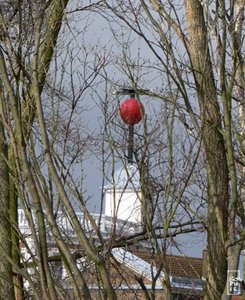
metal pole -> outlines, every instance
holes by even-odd
[[[128,134],[128,163],[131,164],[134,162],[133,153],[134,155],[134,125],[129,125],[128,128],[129,133]],[[135,90],[132,90],[130,94],[129,94],[131,98],[135,98]]]
[[[128,164],[133,164],[133,158],[134,142],[134,125],[129,125],[128,127],[129,131],[128,142]],[[129,92],[129,94],[131,98],[135,98],[135,90],[133,89],[132,88]]]
[[[134,125],[129,125],[129,129],[128,146],[128,163],[131,164],[133,163],[133,157],[134,141]]]

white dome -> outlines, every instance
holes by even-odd
[[[113,180],[112,178],[110,184],[105,187],[106,190],[113,189],[113,188],[118,189],[128,189],[139,190],[140,188],[140,174],[138,169],[136,165],[129,164],[125,166],[123,166],[116,171],[114,175],[114,176]]]

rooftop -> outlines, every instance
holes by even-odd
[[[186,277],[196,279],[201,279],[203,276],[203,259],[201,258],[190,257],[170,255],[166,255],[165,258],[169,272],[171,276],[182,277]],[[155,254],[151,252],[148,252],[140,250],[133,250],[133,253],[137,256],[151,264],[155,264],[157,268],[160,268],[162,263],[163,259],[160,254]]]

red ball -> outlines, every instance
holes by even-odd
[[[141,121],[144,114],[144,108],[143,104],[138,101],[138,100],[134,98],[130,98],[126,100],[121,104],[119,111],[121,117],[124,122],[129,125],[134,125],[140,122]]]

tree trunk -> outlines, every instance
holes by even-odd
[[[0,291],[1,299],[10,300],[14,300],[13,278],[12,267],[6,257],[11,257],[11,226],[9,216],[9,181],[7,159],[7,146],[5,142],[4,130],[1,121],[0,123],[0,254]]]
[[[19,238],[19,234],[17,230],[18,226],[18,196],[15,181],[18,175],[16,169],[13,152],[13,148],[9,147],[8,152],[8,162],[10,170],[9,171],[9,175],[11,172],[11,176],[9,176],[9,213],[11,220],[11,243],[12,259],[17,266],[21,267],[20,256]],[[23,300],[23,279],[17,272],[13,266],[13,280],[14,288],[15,300]]]
[[[233,246],[228,248],[227,255],[228,266],[229,266],[228,270],[238,270],[239,262],[239,258],[241,251],[241,245],[239,244],[237,244]],[[229,300],[232,298],[230,297],[232,296],[228,295],[227,286],[229,283],[230,282],[226,282],[226,287],[224,291],[222,296],[222,300]],[[227,275],[227,279],[228,281],[228,277]]]
[[[203,140],[203,148],[205,156],[205,165],[207,174],[208,186],[208,208],[207,231],[208,236],[207,259],[207,284],[206,288],[205,299],[216,300],[220,300],[225,288],[227,273],[227,265],[225,243],[227,236],[227,222],[228,214],[227,210],[228,198],[228,171],[224,140],[221,131],[221,119],[211,61],[208,47],[207,32],[203,12],[203,8],[199,0],[185,0],[186,13],[189,38],[189,54],[196,86],[202,124],[201,128]]]

